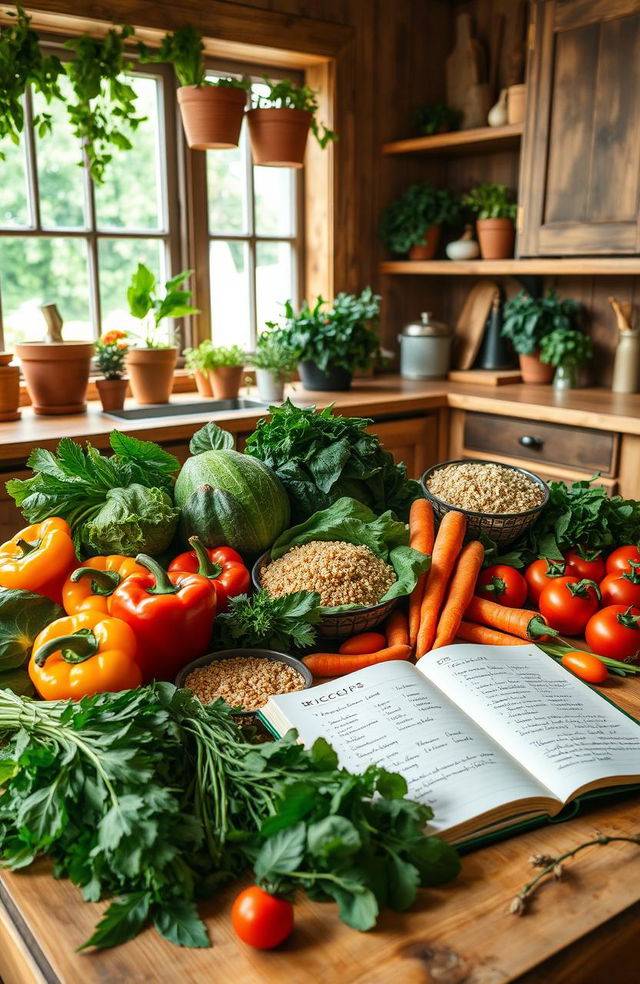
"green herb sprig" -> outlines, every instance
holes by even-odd
[[[263,589],[250,596],[240,595],[229,599],[229,611],[217,617],[215,625],[216,639],[225,648],[234,648],[241,645],[253,648],[264,647],[281,651],[292,648],[305,648],[314,644],[316,636],[314,625],[321,619],[320,596],[315,592],[301,591],[273,598]]]

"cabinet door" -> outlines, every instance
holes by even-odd
[[[438,433],[436,415],[426,417],[376,422],[368,429],[377,436],[386,449],[391,452],[397,462],[403,462],[407,468],[407,473],[410,478],[419,478],[429,466],[438,462],[438,450],[437,441]]]
[[[640,0],[535,0],[531,33],[533,44],[528,81],[529,92],[524,142],[520,200],[523,207],[519,219],[519,255],[526,255],[639,253],[640,245]]]

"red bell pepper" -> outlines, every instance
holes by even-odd
[[[170,572],[177,571],[194,572],[206,577],[215,585],[217,598],[217,614],[228,611],[228,598],[247,592],[250,586],[250,573],[239,553],[230,547],[205,548],[198,536],[188,538],[193,549],[179,555],[167,567]]]
[[[153,679],[173,681],[179,670],[187,663],[205,654],[210,644],[216,610],[215,590],[209,580],[196,573],[180,572],[167,573],[152,557],[143,554],[136,556],[136,561],[148,570],[143,573],[132,573],[116,588],[111,597],[110,615],[128,623],[134,631],[138,644],[138,658],[145,683]]]

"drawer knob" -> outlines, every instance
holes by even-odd
[[[520,445],[526,448],[537,449],[541,449],[543,446],[543,439],[535,436],[529,435],[524,435],[519,438]]]

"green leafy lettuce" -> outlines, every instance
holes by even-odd
[[[176,531],[180,511],[175,508],[169,495],[161,489],[147,488],[134,483],[131,487],[108,490],[104,504],[91,520],[84,524],[82,536],[84,546],[89,552],[97,554],[122,554],[126,556],[135,556],[141,552],[156,557],[168,548]]]
[[[22,669],[30,657],[35,638],[49,623],[62,616],[64,612],[61,606],[46,597],[27,591],[12,589],[0,589],[0,689],[10,689],[19,694],[30,694],[34,692],[26,671]]]

